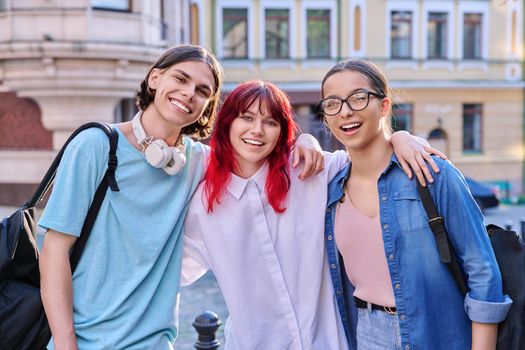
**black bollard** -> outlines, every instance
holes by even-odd
[[[513,229],[513,224],[512,220],[508,220],[505,225],[505,229],[509,231],[512,231]]]
[[[198,339],[194,346],[198,350],[214,350],[219,348],[220,342],[216,338],[216,333],[222,322],[219,318],[218,315],[211,311],[206,311],[198,316],[193,323],[194,328],[197,330],[198,335]]]

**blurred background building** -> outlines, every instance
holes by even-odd
[[[522,194],[524,187],[524,138],[523,1],[505,0],[155,0],[148,1],[129,0],[0,0],[0,204],[19,204],[38,182],[56,150],[75,127],[88,120],[119,121],[129,119],[134,113],[132,98],[149,64],[169,45],[189,42],[206,46],[217,54],[224,66],[227,93],[239,82],[252,78],[260,78],[275,82],[289,94],[303,130],[317,136],[327,150],[339,147],[314,114],[314,107],[320,96],[320,80],[334,63],[347,57],[363,57],[371,60],[383,68],[393,85],[395,100],[394,126],[430,139],[431,143],[444,151],[464,173],[477,179],[498,182],[513,195]]]

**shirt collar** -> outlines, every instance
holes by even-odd
[[[261,168],[251,177],[246,179],[238,176],[232,173],[231,174],[231,178],[229,183],[227,189],[238,201],[243,194],[243,193],[248,183],[251,181],[255,182],[260,189],[264,190],[266,181],[266,177],[268,172],[268,164],[266,161]]]
[[[345,183],[350,173],[351,168],[352,164],[351,159],[338,173],[329,184],[329,196],[328,205],[330,206],[342,196],[344,190],[343,189]],[[387,174],[395,165],[401,169],[402,167],[394,152],[392,155],[389,162],[383,171],[383,174]]]

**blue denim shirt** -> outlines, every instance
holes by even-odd
[[[433,158],[440,169],[440,174],[433,174],[435,181],[429,188],[439,212],[444,219],[450,238],[462,269],[467,274],[469,292],[466,296],[462,295],[447,267],[440,262],[433,234],[428,225],[428,219],[417,192],[415,177],[411,180],[405,175],[396,157],[392,155],[390,162],[378,180],[380,215],[384,247],[399,317],[403,349],[471,349],[471,322],[496,323],[504,320],[512,302],[502,291],[501,276],[485,229],[482,215],[469,191],[463,176],[451,163],[438,158]],[[357,312],[352,295],[354,290],[347,276],[335,243],[334,224],[337,205],[343,193],[344,183],[350,172],[351,162],[329,183],[325,228],[325,238],[332,280],[340,314],[351,347],[356,350],[356,331]]]

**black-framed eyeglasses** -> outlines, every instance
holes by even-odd
[[[337,115],[341,111],[344,101],[350,109],[354,111],[359,111],[364,110],[369,105],[370,95],[372,95],[382,99],[386,97],[386,96],[371,91],[365,90],[361,90],[351,94],[344,99],[334,96],[323,99],[319,102],[319,107],[324,115],[331,116]]]

